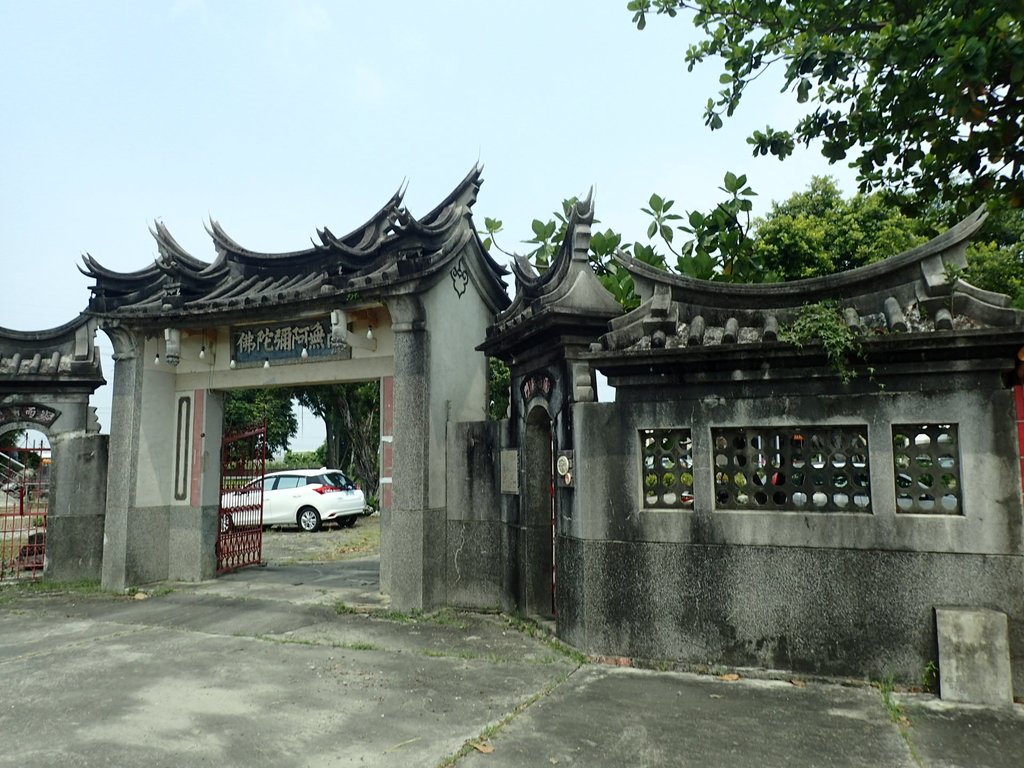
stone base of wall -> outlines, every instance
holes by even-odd
[[[889,675],[906,684],[919,684],[926,665],[937,660],[935,608],[952,605],[989,608],[1007,613],[1015,695],[1024,695],[1024,558],[1016,556],[974,555],[745,546],[722,546],[590,541],[562,537],[559,542],[558,635],[573,645],[592,654],[675,660],[700,665],[756,666],[808,673],[881,679]]]
[[[498,521],[449,520],[447,524],[447,587],[448,603],[454,606],[479,610],[504,608],[506,576],[504,567],[502,534],[505,527]]]
[[[66,516],[50,515],[47,522],[46,559],[45,578],[49,581],[63,582],[82,581],[100,581],[102,572],[104,514]]]

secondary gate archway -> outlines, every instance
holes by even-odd
[[[88,256],[83,271],[95,281],[89,309],[112,339],[115,351],[115,389],[109,460],[121,469],[109,477],[102,584],[113,589],[160,579],[202,579],[214,575],[220,494],[221,392],[229,389],[356,381],[377,378],[393,396],[393,441],[382,441],[382,468],[391,471],[392,498],[382,506],[381,581],[396,608],[426,609],[444,603],[444,540],[446,520],[445,448],[448,422],[481,420],[486,412],[487,369],[484,355],[473,351],[496,313],[508,304],[501,278],[505,271],[486,254],[472,224],[471,209],[482,180],[477,167],[425,217],[415,219],[403,206],[398,192],[365,224],[342,238],[323,228],[311,248],[287,253],[261,253],[241,247],[214,221],[207,226],[218,257],[209,264],[187,253],[159,222],[153,230],[160,258],[150,267],[131,273],[113,272]]]
[[[43,331],[22,331],[0,328],[0,435],[33,431],[46,435],[49,450],[45,456],[39,451],[8,451],[9,461],[0,460],[0,485],[9,489],[0,493],[0,527],[7,533],[0,533],[0,570],[10,572],[12,562],[18,575],[43,573],[47,579],[71,581],[100,578],[107,471],[107,437],[99,434],[99,424],[88,397],[105,382],[95,342],[97,321],[83,314],[66,324]]]

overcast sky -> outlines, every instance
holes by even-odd
[[[752,129],[793,122],[794,100],[778,94],[778,80],[763,79],[725,129],[712,133],[702,123],[702,104],[718,90],[718,70],[710,64],[688,74],[682,55],[695,34],[687,19],[652,19],[644,33],[634,29],[623,0],[455,0],[368,2],[313,0],[63,0],[0,0],[0,258],[3,263],[0,326],[22,330],[46,329],[68,322],[87,306],[90,282],[75,269],[86,251],[106,267],[129,272],[147,267],[158,253],[147,228],[159,218],[192,255],[210,262],[216,256],[202,222],[215,217],[240,244],[261,252],[305,249],[318,226],[340,233],[359,226],[407,179],[406,205],[415,216],[428,212],[480,160],[486,171],[474,218],[494,217],[505,221],[504,247],[525,250],[532,218],[548,217],[562,199],[596,186],[596,218],[632,239],[643,239],[647,223],[639,211],[653,191],[678,201],[678,208],[709,208],[725,171],[745,172],[760,195],[760,209],[805,187],[813,174],[833,174],[848,193],[855,191],[849,169],[828,165],[813,148],[785,161],[752,157],[744,140]],[[304,419],[304,433],[292,447],[314,448],[323,434]],[[109,393],[102,390],[94,400],[104,432],[110,427]],[[108,353],[111,345],[101,332],[97,342]]]

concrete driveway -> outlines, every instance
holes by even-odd
[[[393,615],[377,590],[377,559],[370,557],[331,563],[276,565],[250,569],[199,585],[160,585],[141,599],[80,590],[53,594],[26,587],[0,587],[0,766],[347,766],[928,766],[1017,767],[1024,752],[1024,710],[949,709],[929,697],[908,696],[886,703],[875,687],[804,681],[717,678],[595,664],[501,616],[444,612],[423,618]]]

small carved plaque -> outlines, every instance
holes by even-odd
[[[30,403],[28,404],[4,406],[0,407],[0,424],[19,422],[32,422],[48,427],[52,425],[60,415],[60,411],[38,404]]]
[[[552,377],[546,373],[542,372],[532,374],[524,379],[521,386],[521,391],[524,402],[536,396],[542,396],[549,399],[554,387],[554,381]]]

